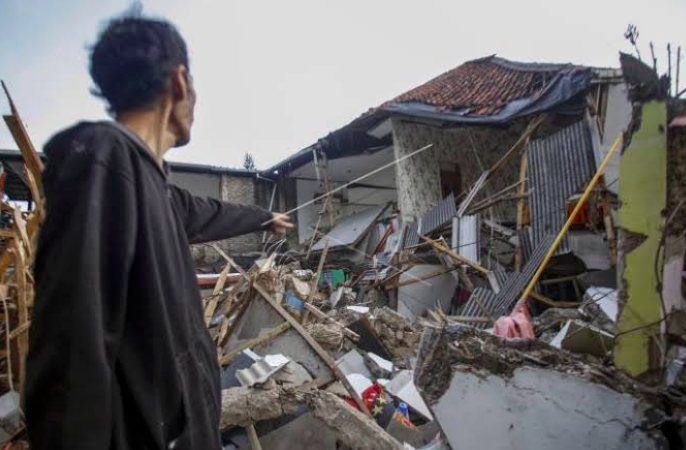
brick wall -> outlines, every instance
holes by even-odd
[[[172,174],[171,180],[175,184],[188,190],[194,195],[207,196],[234,203],[249,205],[258,205],[268,209],[272,183],[260,180],[251,175],[247,176],[233,175],[229,173],[196,173],[178,172]],[[221,241],[218,244],[230,255],[234,256],[247,253],[258,252],[262,250],[262,233],[258,232]],[[191,249],[195,263],[200,266],[214,263],[219,258],[215,251],[203,245],[194,245]]]

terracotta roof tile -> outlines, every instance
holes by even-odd
[[[561,70],[572,66],[556,64],[518,63],[493,56],[468,62],[433,79],[387,102],[383,106],[398,103],[418,102],[434,106],[441,109],[469,109],[470,114],[491,115],[496,113],[511,101],[530,96],[540,92],[553,77]]]

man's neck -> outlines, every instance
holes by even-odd
[[[166,153],[176,143],[176,138],[169,128],[168,118],[169,116],[167,112],[157,109],[146,111],[137,111],[120,114],[116,121],[126,126],[139,136],[146,144],[148,148],[161,166],[163,162],[163,158]]]

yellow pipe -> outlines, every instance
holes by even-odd
[[[589,196],[592,190],[595,186],[602,175],[611,158],[623,141],[623,134],[620,134],[614,142],[611,148],[605,157],[593,178],[592,178],[578,203],[576,205],[571,214],[559,233],[531,281],[518,301],[518,305],[526,301],[543,272],[548,263],[555,253],[561,241],[573,222]]]

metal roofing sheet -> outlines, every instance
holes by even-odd
[[[313,251],[323,250],[327,239],[329,240],[329,250],[339,247],[352,246],[358,243],[358,242],[375,222],[382,213],[386,209],[387,205],[382,205],[371,207],[345,218],[332,229],[329,233],[314,244],[312,248]]]
[[[521,272],[515,272],[507,279],[500,292],[496,301],[496,315],[499,316],[509,314],[514,306],[519,297],[533,277],[538,268],[542,262],[548,250],[555,239],[556,235],[547,235],[539,244],[534,251],[530,258],[524,266]]]
[[[425,214],[423,216],[421,222],[421,235],[428,235],[448,223],[456,213],[455,198],[452,192]]]
[[[584,188],[595,172],[595,165],[592,140],[587,122],[582,120],[545,138],[530,141],[528,151],[529,182],[531,187],[530,201],[531,205],[532,246],[537,246],[548,233],[558,233],[567,219],[566,202],[570,197]],[[565,237],[557,252],[564,253],[569,252],[568,242]]]
[[[501,287],[497,294],[493,290],[479,287],[475,289],[469,299],[458,311],[458,315],[465,317],[490,317],[494,319],[509,314],[529,282],[544,259],[545,255],[555,239],[555,235],[548,235],[538,246],[521,272],[508,273],[503,271],[494,271],[489,273],[490,281],[495,282]],[[488,323],[474,321],[473,326],[480,328],[486,328]]]
[[[415,223],[410,223],[406,225],[405,237],[403,247],[404,248],[412,247],[418,245],[419,242],[418,223],[414,222]]]

